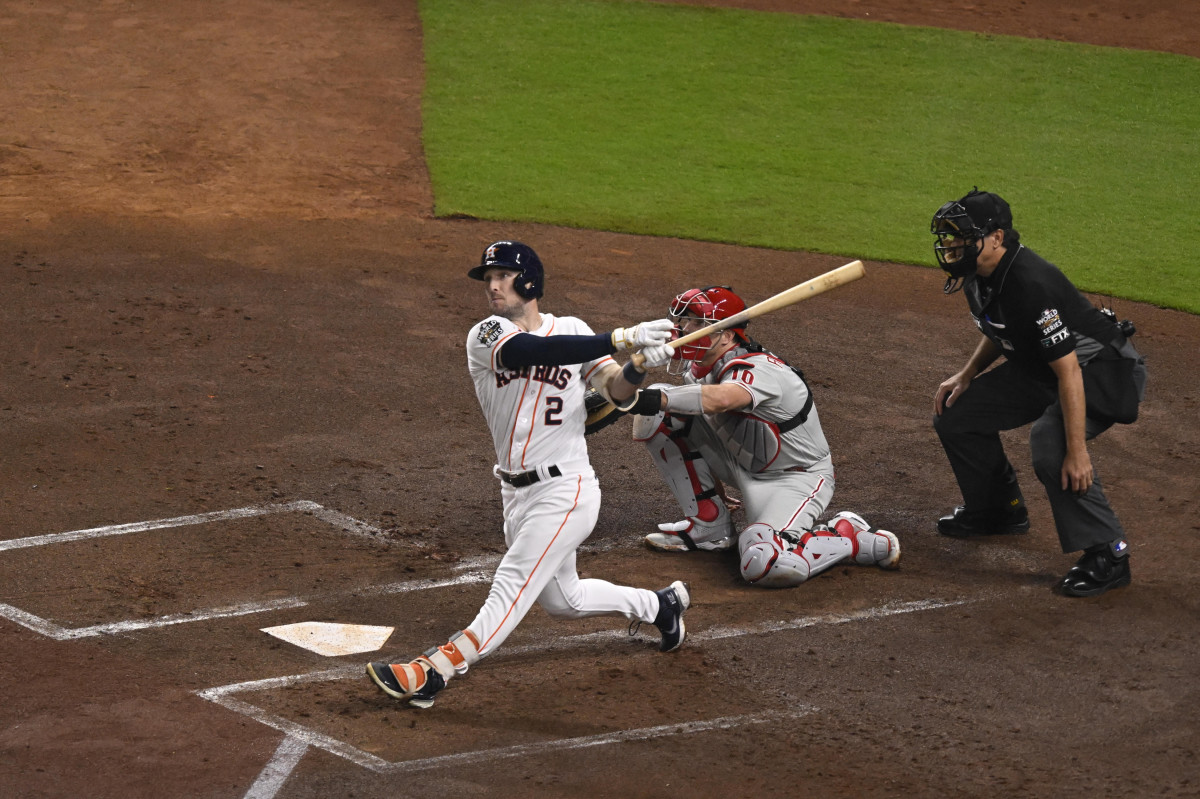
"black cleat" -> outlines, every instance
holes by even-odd
[[[1107,544],[1103,549],[1085,552],[1078,562],[1071,569],[1059,584],[1059,589],[1064,595],[1074,597],[1086,597],[1097,596],[1109,590],[1131,584],[1131,571],[1128,555],[1117,557],[1111,551]],[[1120,548],[1123,549],[1127,546],[1122,540]]]
[[[394,667],[386,661],[370,662],[366,668],[368,675],[377,686],[391,697],[401,700],[407,700],[410,705],[424,709],[432,706],[437,693],[446,687],[445,680],[426,658],[420,658],[410,664]],[[414,689],[409,686],[415,681],[420,686]],[[401,669],[401,674],[397,675],[396,668]]]
[[[937,529],[940,534],[952,537],[963,538],[996,535],[1013,535],[1025,533],[1031,528],[1027,511],[1023,506],[1011,511],[1005,510],[968,511],[965,506],[957,506],[952,514],[938,518]]]
[[[659,599],[660,607],[657,615],[653,623],[660,631],[662,638],[659,651],[670,652],[680,647],[686,635],[685,627],[682,617],[690,605],[690,595],[687,585],[681,581],[675,581],[668,587],[655,592]]]
[[[417,708],[426,709],[432,707],[436,696],[446,685],[445,678],[435,669],[430,669],[427,674],[427,678],[425,684],[408,698],[409,705]]]

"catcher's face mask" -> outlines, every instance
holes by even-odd
[[[745,302],[727,286],[713,286],[702,289],[692,289],[677,296],[672,303],[669,314],[676,327],[676,338],[733,316],[745,309]],[[668,367],[668,374],[682,374],[692,363],[702,361],[716,344],[712,335],[707,335],[675,349],[675,357]],[[744,337],[744,325],[728,329]]]

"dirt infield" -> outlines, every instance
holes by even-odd
[[[693,586],[689,644],[669,657],[613,619],[555,624],[536,608],[503,649],[451,688],[424,714],[385,700],[360,673],[369,655],[326,657],[264,635],[261,628],[309,620],[396,626],[383,652],[401,658],[440,641],[474,617],[503,544],[489,441],[464,365],[463,336],[484,312],[481,290],[463,274],[489,240],[513,236],[535,245],[549,272],[544,310],[581,316],[597,329],[661,315],[667,298],[691,284],[728,282],[758,300],[850,259],[527,225],[435,219],[420,143],[421,39],[415,4],[346,0],[170,2],[0,2],[0,254],[0,442],[0,797],[395,797],[467,792],[482,796],[1148,796],[1200,796],[1199,592],[1193,577],[1200,506],[1200,390],[1196,378],[1200,318],[1129,302],[1113,303],[1136,322],[1152,378],[1141,421],[1095,441],[1092,456],[1131,535],[1134,585],[1093,600],[1065,600],[1049,590],[1074,559],[1058,551],[1047,505],[1035,486],[1023,434],[1006,438],[1030,499],[1034,531],[1015,540],[972,543],[939,538],[932,520],[955,503],[955,484],[929,425],[933,388],[965,359],[974,343],[961,297],[943,298],[935,270],[869,263],[867,279],[755,324],[755,336],[806,369],[839,470],[833,510],[852,509],[899,534],[905,555],[899,572],[843,567],[792,591],[747,588],[727,555],[661,556],[639,546],[648,521],[670,517],[670,498],[621,424],[589,439],[606,502],[579,566],[585,574],[653,588],[683,578]],[[858,0],[838,14],[1200,55],[1200,7],[1189,0],[1026,0],[1002,11],[989,3]],[[743,7],[816,13],[829,3],[746,1]]]

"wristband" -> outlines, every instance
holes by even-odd
[[[622,373],[622,377],[629,383],[633,385],[638,385],[642,383],[646,376],[646,372],[637,369],[631,360],[623,366]]]
[[[662,396],[663,392],[659,389],[649,388],[651,389],[639,389],[634,396],[626,406],[616,406],[623,412],[635,415],[651,416],[660,413],[662,409]]]

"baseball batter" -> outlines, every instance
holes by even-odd
[[[662,525],[644,539],[649,547],[665,551],[724,550],[738,544],[743,579],[763,587],[795,586],[844,559],[888,569],[898,567],[900,546],[895,534],[873,528],[857,514],[842,511],[822,526],[816,523],[833,496],[835,481],[830,450],[810,391],[801,372],[748,337],[743,324],[680,346],[674,353],[684,379],[684,385],[657,384],[640,392],[628,412],[635,413],[634,439],[645,443],[655,464],[686,515],[682,521]],[[743,311],[746,303],[728,287],[716,286],[684,292],[675,298],[670,312],[681,336]],[[737,487],[750,524],[735,537],[725,485]]]
[[[543,296],[544,268],[534,250],[519,241],[498,241],[489,246],[468,276],[484,282],[492,315],[475,325],[467,336],[468,367],[495,446],[494,474],[501,484],[506,552],[497,570],[487,599],[472,623],[445,643],[406,663],[372,662],[366,672],[382,691],[415,707],[429,708],[446,682],[498,648],[536,602],[555,618],[579,618],[597,615],[621,615],[635,623],[652,623],[661,631],[661,651],[678,649],[686,634],[682,616],[691,602],[687,586],[679,580],[658,591],[621,586],[597,579],[579,579],[576,570],[576,550],[592,532],[600,507],[600,489],[588,457],[584,436],[584,396],[588,383],[616,403],[630,399],[645,375],[628,364],[622,370],[611,356],[618,351],[640,351],[649,365],[663,365],[670,361],[672,322],[662,319],[597,335],[580,319],[539,313],[537,300]]]

